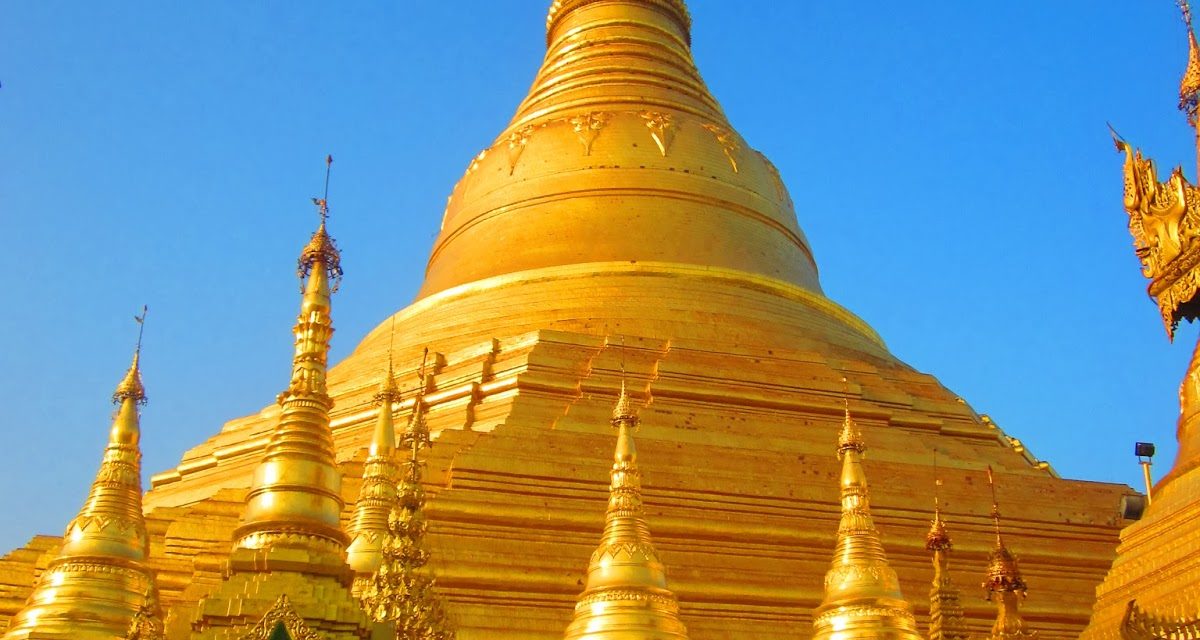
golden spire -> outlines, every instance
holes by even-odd
[[[590,559],[586,588],[577,601],[574,618],[565,632],[566,640],[684,640],[688,632],[679,617],[677,598],[668,588],[664,566],[653,545],[643,509],[640,472],[637,465],[637,453],[633,435],[640,422],[632,408],[622,374],[622,384],[611,422],[618,432],[611,475],[610,495],[602,540]]]
[[[929,640],[964,640],[968,637],[958,590],[951,580],[948,569],[948,556],[953,546],[940,510],[940,498],[938,490],[942,484],[941,478],[935,478],[934,515],[926,540],[926,549],[933,553],[934,576],[930,593],[930,617]],[[934,465],[935,477],[937,472],[936,455],[935,451]]]
[[[983,585],[989,601],[996,600],[998,609],[997,618],[988,637],[992,640],[1005,640],[1019,638],[1031,638],[1037,636],[1036,632],[1027,630],[1019,611],[1019,599],[1026,597],[1027,587],[1020,573],[1017,559],[1004,544],[1000,524],[1000,513],[992,468],[988,465],[987,475],[992,494],[993,503],[991,515],[993,519],[996,543],[994,549],[989,556],[987,577]]]
[[[83,640],[125,638],[135,617],[143,610],[153,589],[153,575],[145,565],[148,553],[148,537],[142,511],[140,432],[138,406],[145,403],[146,397],[140,374],[141,330],[132,363],[113,396],[119,407],[113,421],[103,459],[84,506],[66,529],[62,548],[40,577],[24,609],[15,616],[4,638],[8,640],[31,638]],[[146,316],[144,307],[142,315],[135,318],[141,326]]]
[[[396,458],[395,434],[392,411],[393,406],[401,397],[394,376],[392,351],[389,347],[386,372],[374,401],[379,410],[376,426],[364,468],[359,496],[348,532],[351,542],[348,548],[348,561],[355,574],[353,593],[360,597],[372,575],[380,568],[381,550],[388,533],[388,518],[396,500],[399,469]],[[391,327],[394,333],[394,316]]]
[[[842,511],[833,563],[825,578],[825,598],[815,612],[813,624],[815,640],[844,640],[854,638],[888,638],[908,640],[920,640],[909,604],[903,598],[895,571],[889,565],[869,508],[868,485],[861,461],[866,449],[862,434],[849,412],[848,391],[844,397],[844,418],[839,437],[838,454],[842,461],[841,486]]]
[[[242,525],[235,532],[235,548],[260,551],[268,557],[273,549],[295,544],[327,555],[324,571],[341,572],[347,538],[339,523],[342,506],[340,473],[337,467],[329,419],[332,401],[326,390],[327,355],[333,330],[331,315],[331,281],[335,284],[342,274],[338,249],[326,231],[328,179],[332,158],[327,156],[326,197],[314,199],[321,223],[300,256],[298,273],[303,282],[301,310],[294,329],[295,349],[290,385],[278,398],[282,410],[278,423],[255,474],[251,490],[247,496]],[[251,558],[244,568],[251,571],[271,570],[268,562]]]
[[[1181,80],[1179,108],[1187,115],[1189,124],[1195,127],[1197,123],[1197,111],[1200,104],[1200,47],[1197,42],[1192,21],[1192,15],[1188,0],[1177,0],[1187,29],[1189,50],[1187,67]]]
[[[428,382],[426,367],[428,352],[426,348],[419,374],[419,383],[407,427],[401,439],[409,454],[387,518],[387,529],[381,552],[381,561],[375,573],[365,583],[360,596],[365,610],[376,622],[394,622],[397,638],[420,640],[452,640],[455,636],[443,605],[435,590],[435,580],[424,570],[431,556],[424,543],[427,526],[423,511],[425,502],[420,455],[422,450],[432,446],[429,430],[423,415],[423,398]]]

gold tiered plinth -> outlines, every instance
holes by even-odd
[[[839,520],[838,462],[828,449],[841,424],[843,376],[859,423],[871,433],[872,516],[886,536],[886,553],[923,629],[931,570],[924,544],[935,449],[940,462],[945,513],[955,522],[958,546],[952,571],[957,584],[976,583],[989,546],[984,467],[993,465],[1026,519],[1016,537],[1030,582],[1054,596],[1029,603],[1024,615],[1050,640],[1076,638],[1085,624],[1117,539],[1124,486],[1063,480],[934,379],[898,361],[869,326],[822,294],[814,259],[778,170],[736,133],[697,72],[690,53],[690,18],[681,0],[559,0],[549,17],[547,58],[510,125],[472,160],[451,195],[418,300],[394,314],[397,375],[412,376],[426,346],[433,351],[424,409],[435,443],[427,459],[430,566],[460,639],[557,640],[567,627],[599,534],[612,441],[607,425],[610,400],[619,388],[621,361],[646,395],[637,446],[648,469],[643,502],[691,640],[763,640],[809,638]],[[233,535],[282,408],[234,420],[186,454],[175,469],[156,475],[145,499],[155,568],[169,623],[188,625],[200,599],[222,588]],[[370,401],[389,352],[392,319],[385,319],[329,372],[330,424],[341,483],[342,523],[349,523],[378,413]],[[55,544],[41,537],[0,563],[0,610],[15,611],[28,593],[27,579]],[[988,629],[995,612],[981,598],[964,600],[965,617],[974,632]],[[778,135],[795,136],[795,123],[779,123]],[[411,412],[410,397],[393,408]]]

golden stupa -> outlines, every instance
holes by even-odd
[[[570,625],[598,612],[577,608],[595,594],[614,611],[652,592],[657,605],[632,617],[659,630],[598,637],[763,640],[812,637],[841,521],[862,522],[866,484],[845,483],[862,475],[858,446],[843,447],[844,464],[829,450],[850,410],[871,436],[869,525],[870,557],[845,570],[870,571],[886,553],[886,587],[873,596],[888,605],[891,627],[832,637],[910,637],[929,628],[927,512],[935,475],[943,481],[939,511],[956,524],[955,563],[939,563],[939,583],[976,584],[986,570],[992,537],[986,471],[990,465],[1021,516],[1009,519],[1006,539],[1022,552],[1022,570],[1035,595],[1022,604],[1022,619],[1045,640],[1077,638],[1092,614],[1097,588],[1114,559],[1128,486],[1066,480],[937,381],[897,360],[872,328],[821,292],[815,261],[778,170],[738,135],[701,79],[690,54],[690,16],[682,0],[555,0],[548,14],[546,60],[508,127],[472,160],[450,197],[417,300],[380,323],[343,362],[324,369],[333,320],[329,297],[339,254],[322,226],[301,259],[306,286],[289,389],[260,413],[230,421],[168,471],[156,474],[144,499],[148,571],[157,576],[157,605],[148,594],[129,606],[163,613],[167,638],[395,638],[390,615],[374,623],[359,605],[386,566],[415,571],[412,584],[432,585],[458,640],[592,637]],[[631,470],[646,472],[626,545],[643,545],[637,593],[603,593],[604,554],[587,567],[605,523],[605,500],[629,499]],[[26,603],[37,577],[61,555],[62,539],[42,535],[0,560],[0,631]],[[631,414],[617,413],[620,444],[613,468],[609,410],[626,380],[642,406],[635,468]],[[386,442],[393,411],[407,416],[433,447],[412,446],[406,467]],[[997,615],[982,590],[962,596],[960,630],[986,635]],[[401,399],[389,385],[393,370],[403,380],[422,370],[420,392]],[[407,539],[429,552],[418,562],[387,551]],[[399,489],[378,488],[395,463],[400,465]],[[384,398],[373,401],[384,374]]]

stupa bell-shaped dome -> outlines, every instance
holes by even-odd
[[[820,291],[815,263],[777,169],[738,135],[701,79],[690,53],[690,18],[681,0],[561,0],[553,4],[547,22],[549,49],[532,87],[507,128],[474,159],[450,197],[420,297],[488,277],[565,265],[619,261],[658,262],[730,269],[779,279],[814,292]]]

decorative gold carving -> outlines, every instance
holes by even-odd
[[[736,174],[739,170],[736,154],[741,150],[741,144],[737,135],[733,130],[723,126],[711,123],[704,123],[702,127],[712,133],[722,148],[725,155],[729,161]]]
[[[275,604],[249,632],[241,636],[241,640],[271,640],[275,631],[279,625],[283,626],[292,640],[323,640],[316,632],[312,631],[294,609],[287,595],[285,594],[279,596]]]
[[[1149,613],[1141,609],[1135,600],[1130,600],[1120,626],[1120,635],[1123,640],[1193,640],[1200,639],[1200,618],[1194,617],[1159,615]]]
[[[659,149],[662,156],[665,158],[676,133],[676,127],[674,123],[674,118],[671,114],[654,111],[644,111],[640,113],[651,136]]]
[[[611,114],[604,112],[592,112],[587,114],[573,117],[568,120],[584,149],[586,155],[590,156],[592,146],[600,131],[609,121]]]
[[[534,126],[527,126],[511,133],[507,142],[508,147],[509,175],[514,173],[516,165],[527,145],[530,138],[534,131]]]

